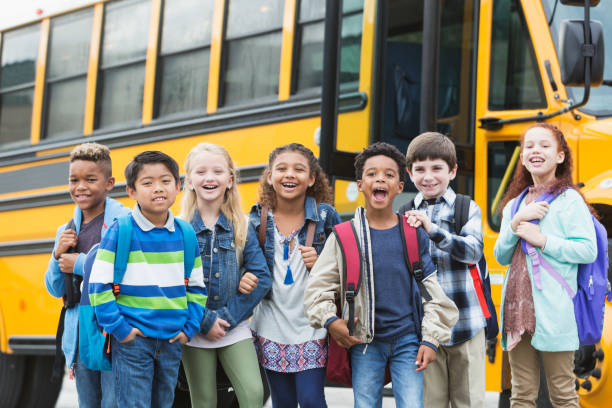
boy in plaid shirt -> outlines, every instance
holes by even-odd
[[[450,342],[439,347],[436,360],[430,364],[424,374],[423,405],[428,408],[447,407],[483,407],[485,392],[485,321],[467,264],[477,264],[483,254],[483,244],[480,208],[474,201],[470,202],[468,219],[458,235],[455,234],[454,217],[456,193],[448,185],[456,177],[457,165],[455,146],[449,138],[437,132],[428,132],[415,137],[407,149],[407,172],[419,192],[412,203],[407,204],[399,209],[414,227],[423,226],[430,239],[430,251],[433,261],[437,266],[439,282],[447,296],[454,301],[459,311],[459,320],[452,330]]]

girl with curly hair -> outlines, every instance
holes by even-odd
[[[304,311],[304,297],[309,271],[316,261],[333,226],[341,221],[338,213],[330,204],[332,197],[329,181],[311,150],[300,144],[292,143],[275,149],[270,153],[268,165],[260,180],[259,201],[251,208],[250,221],[257,232],[273,279],[272,288],[268,294],[255,309],[251,326],[260,363],[265,369],[269,384],[274,407],[313,407],[326,407],[324,394],[325,370],[327,355],[326,329],[312,329]]]

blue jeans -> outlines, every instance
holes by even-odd
[[[293,373],[283,373],[265,369],[270,390],[273,408],[297,408],[298,404],[302,408],[327,408],[324,392],[325,376],[325,368],[315,368]]]
[[[77,354],[74,369],[75,379],[78,398],[78,403],[80,408],[114,408],[117,406],[115,398],[114,387],[113,371],[97,371],[88,369]]]
[[[422,408],[423,373],[415,371],[417,367],[415,363],[420,343],[415,333],[409,333],[392,342],[386,342],[374,340],[368,344],[357,344],[351,348],[351,358],[354,399],[356,408],[365,408],[382,407],[382,393],[384,382],[386,365],[389,363],[391,373],[394,397],[398,408]]]
[[[182,346],[178,340],[170,344],[167,339],[144,338],[137,335],[131,342],[121,343],[112,337],[112,363],[118,407],[171,407],[173,403],[175,387],[177,382],[178,372],[182,351]]]

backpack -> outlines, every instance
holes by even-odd
[[[491,340],[496,339],[499,333],[499,326],[495,306],[492,299],[490,278],[484,252],[477,264],[468,264],[468,265],[475,289],[483,314],[486,320],[485,335],[487,340]],[[456,194],[454,214],[455,228],[455,234],[460,235],[461,230],[466,223],[469,217],[469,211],[471,200],[469,196],[461,194]]]
[[[600,341],[603,327],[604,309],[606,297],[609,293],[608,271],[609,265],[607,250],[608,242],[606,228],[592,215],[592,220],[594,225],[597,244],[597,256],[594,262],[587,264],[579,264],[577,275],[577,292],[575,293],[567,282],[540,254],[533,246],[524,240],[520,240],[522,249],[531,259],[534,284],[538,289],[542,290],[540,267],[544,268],[565,290],[573,300],[575,317],[577,325],[580,346],[596,344]],[[527,193],[528,187],[514,200],[511,210],[511,218],[517,213],[521,202]],[[550,204],[561,192],[554,194],[550,192],[546,192],[533,201],[545,201]],[[538,219],[529,221],[535,224],[539,223]]]
[[[344,265],[343,272],[345,297],[348,304],[348,319],[347,324],[350,336],[354,334],[354,300],[360,289],[363,270],[365,263],[362,258],[357,233],[352,221],[347,221],[334,226],[334,234],[340,246]],[[408,225],[406,218],[402,215],[398,215],[402,228],[401,234],[404,251],[404,257],[409,270],[417,284],[422,297],[431,301],[431,297],[421,281],[424,277],[420,261],[418,239],[416,229]],[[332,337],[328,335],[328,358],[326,370],[327,379],[332,382],[352,387],[352,379],[350,363],[350,351],[340,346]],[[391,382],[389,366],[386,367],[385,384]],[[337,317],[342,318],[342,309],[337,302]]]
[[[100,244],[96,244],[91,248],[86,257],[83,269],[83,284],[79,312],[79,356],[85,365],[92,370],[111,370],[110,334],[105,333],[97,321],[94,308],[91,304],[89,294],[89,281],[91,272],[96,256]],[[127,267],[130,250],[132,234],[132,217],[128,215],[117,219],[118,227],[117,249],[115,255],[114,270],[112,287],[115,298],[120,294],[120,285]],[[182,231],[184,247],[184,254],[195,254],[197,240],[194,230],[188,222],[175,217],[175,224]],[[187,286],[194,262],[192,256],[184,256],[185,278],[185,286]]]
[[[499,327],[495,305],[492,298],[490,278],[485,256],[483,254],[477,264],[468,264],[468,266],[478,300],[482,311],[486,321],[485,331],[485,335],[487,342],[487,353],[489,357],[489,361],[493,364],[495,357],[494,348],[499,331]],[[455,235],[460,235],[461,230],[469,218],[469,211],[471,200],[469,196],[457,193],[455,200],[454,215]],[[408,205],[408,209],[414,208],[414,199]]]

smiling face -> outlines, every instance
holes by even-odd
[[[98,215],[104,210],[104,206],[107,193],[112,190],[115,181],[113,177],[107,177],[104,171],[99,164],[93,161],[85,160],[76,160],[70,163],[69,172],[69,192],[73,200],[82,211],[85,220],[89,220]]]
[[[526,132],[523,139],[521,158],[522,163],[532,176],[533,180],[536,185],[542,184],[550,181],[555,178],[555,173],[558,164],[563,163],[565,156],[564,152],[559,149],[559,145],[556,139],[549,129],[541,127],[534,127]]]
[[[207,151],[204,151],[197,154],[193,159],[193,165],[191,170],[186,179],[187,187],[193,189],[199,203],[205,202],[209,204],[216,204],[220,207],[224,200],[226,191],[233,186],[234,179],[228,167],[227,161],[223,155]]]
[[[390,157],[383,155],[378,155],[368,158],[365,162],[361,179],[357,181],[359,190],[365,197],[367,210],[383,210],[391,208],[396,195],[402,192],[404,183],[400,179],[398,164]]]
[[[266,181],[271,185],[275,192],[277,201],[287,201],[302,200],[305,198],[307,189],[314,184],[315,178],[311,171],[308,161],[301,153],[293,151],[286,151],[278,155],[272,164]]]
[[[157,226],[162,226],[165,222],[160,220],[166,220],[168,210],[175,201],[180,187],[179,182],[174,177],[169,169],[163,163],[151,163],[143,165],[136,178],[133,189],[128,186],[127,191],[130,197],[138,202],[141,211],[146,218]]]
[[[457,168],[456,166],[451,170],[445,160],[441,159],[427,159],[413,162],[411,167],[408,171],[410,177],[415,186],[422,194],[425,199],[432,199],[442,196],[446,191],[451,180],[455,179]]]

